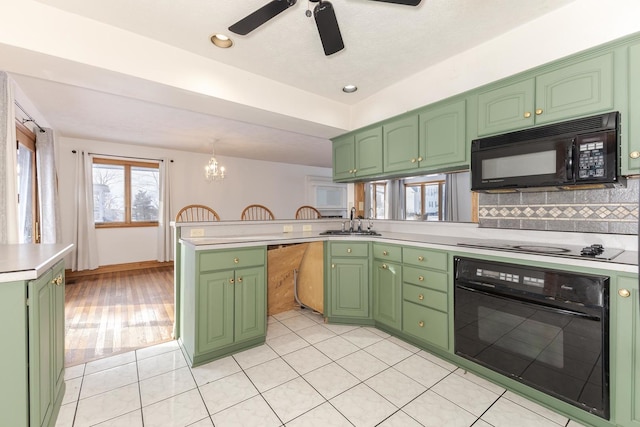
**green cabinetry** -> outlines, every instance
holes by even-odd
[[[329,274],[327,275],[329,282],[325,289],[325,301],[329,301],[326,314],[329,319],[346,322],[354,320],[370,319],[371,294],[369,288],[369,242],[328,242],[325,251],[328,257]]]
[[[422,111],[419,115],[419,152],[420,168],[432,171],[464,167],[469,168],[469,146],[466,140],[466,99],[435,105]]]
[[[181,280],[181,329],[180,340],[183,351],[192,365],[197,365],[264,342],[266,334],[266,247],[242,248],[227,250],[207,250],[197,251],[182,244],[183,276]]]
[[[613,53],[609,53],[572,63],[525,80],[519,81],[488,90],[478,94],[478,136],[509,131],[597,113],[613,109],[614,105],[613,98],[614,83],[613,64]]]
[[[410,116],[392,120],[383,124],[383,169],[385,173],[404,171],[416,169],[420,166],[420,156],[418,140],[419,129],[418,115],[410,115]]]
[[[5,283],[0,284],[0,300],[2,304],[0,319],[5,326],[1,338],[11,351],[2,351],[2,387],[0,387],[0,411],[2,415],[2,425],[31,427],[54,426],[65,390],[64,375],[64,263],[61,261],[34,280]]]
[[[623,118],[623,122],[627,122],[629,129],[627,143],[622,145],[621,150],[621,171],[623,175],[637,174],[640,173],[640,77],[640,42],[630,46],[628,52],[629,56],[628,77],[627,83],[629,88],[629,103],[628,118]]]
[[[373,266],[373,317],[376,324],[380,323],[397,330],[401,330],[402,318],[402,247],[395,245],[379,243],[373,243],[373,251],[374,255]]]
[[[338,181],[343,180],[352,180],[363,177],[376,175],[381,173],[383,169],[382,160],[382,127],[376,127],[340,137],[334,140],[333,145],[333,169],[334,180]]]
[[[611,299],[616,298],[612,305],[616,308],[615,327],[615,356],[616,378],[615,405],[616,421],[619,426],[630,427],[640,427],[640,292],[637,275],[619,275],[617,282],[617,289],[611,291]]]
[[[403,278],[402,331],[430,345],[448,350],[450,345],[449,340],[448,291],[449,275],[448,256],[446,252],[420,248],[404,247],[403,252]]]

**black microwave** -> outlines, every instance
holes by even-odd
[[[588,188],[603,188],[624,186],[624,179],[619,176],[620,116],[619,111],[604,114],[473,140],[471,150],[471,186],[473,191],[488,192],[501,192],[535,190],[554,190]]]

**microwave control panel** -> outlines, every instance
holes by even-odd
[[[579,162],[578,177],[579,179],[600,178],[605,176],[605,145],[603,141],[597,141],[593,142],[584,142],[579,144]]]

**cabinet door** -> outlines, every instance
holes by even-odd
[[[65,297],[65,287],[64,264],[61,262],[53,269],[52,278],[54,286],[52,287],[53,295],[52,305],[53,327],[52,343],[53,353],[53,370],[54,392],[54,400],[58,396],[64,382],[64,368],[65,346],[65,313],[64,309]]]
[[[388,172],[403,171],[417,168],[419,164],[418,157],[419,153],[418,148],[418,116],[411,116],[395,120],[387,124],[383,125],[383,169],[385,173]]]
[[[235,281],[233,269],[219,272],[200,274],[197,305],[197,328],[196,353],[202,353],[234,343],[234,286]]]
[[[265,272],[263,267],[236,269],[234,290],[235,298],[235,343],[248,339],[254,338],[265,334],[266,318],[265,310],[266,306],[265,294],[266,290],[265,281]]]
[[[406,301],[403,302],[403,330],[408,333],[430,344],[438,346],[448,350],[448,317],[446,313]]]
[[[504,132],[525,127],[533,126],[535,115],[533,111],[535,91],[535,82],[532,78],[523,81],[508,85],[479,94],[478,99],[478,136]]]
[[[355,136],[355,177],[369,176],[382,173],[383,167],[382,156],[383,152],[382,141],[382,127],[377,127],[372,129],[356,133]]]
[[[640,427],[640,421],[640,299],[638,283],[638,278],[634,276],[618,277],[618,293],[612,293],[611,298],[615,298],[616,315],[615,336],[616,343],[613,347],[615,352],[615,356],[616,382],[615,398],[616,412],[616,425],[627,427]]]
[[[401,330],[402,284],[402,268],[400,264],[385,262],[387,261],[375,260],[373,267],[373,301],[374,305],[373,316],[376,321],[398,330]]]
[[[368,265],[368,259],[332,258],[331,271],[330,297],[331,309],[330,313],[334,316],[361,318],[369,318],[369,288]]]
[[[53,410],[53,367],[52,334],[53,328],[51,323],[54,292],[54,286],[52,282],[52,274],[49,272],[36,280],[29,282],[29,400],[30,426],[47,426]]]
[[[466,141],[466,99],[456,102],[428,109],[419,115],[420,131],[420,137],[419,142],[421,159],[420,164],[421,169],[425,167],[432,169],[468,165],[469,159]]]
[[[353,178],[353,170],[355,167],[355,160],[354,135],[349,135],[337,138],[333,142],[333,180],[344,180]]]
[[[625,121],[629,129],[629,133],[626,146],[621,147],[621,173],[624,175],[636,174],[640,173],[640,79],[637,78],[640,74],[640,42],[629,48],[629,67],[628,71],[629,99],[629,116]]]
[[[536,124],[542,124],[549,123],[609,110],[613,108],[613,53],[611,53],[574,64],[540,75],[536,79],[535,118]]]

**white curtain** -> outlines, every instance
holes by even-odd
[[[404,179],[394,179],[387,182],[388,213],[388,219],[397,220],[405,220],[405,183]]]
[[[45,128],[44,132],[40,130],[36,130],[36,168],[38,183],[38,195],[41,227],[41,243],[59,243],[61,240],[61,232],[58,187],[55,156],[54,137],[52,129]]]
[[[445,176],[444,215],[444,221],[459,221],[460,217],[458,207],[458,188],[457,175],[455,174],[449,173],[445,175]]]
[[[159,169],[159,207],[158,248],[157,260],[161,262],[170,261],[173,259],[173,235],[170,223],[173,219],[171,215],[172,210],[171,179],[171,161],[165,158],[160,162]]]
[[[75,177],[76,191],[74,217],[74,251],[71,266],[72,271],[89,270],[95,269],[99,267],[97,244],[93,213],[93,190],[92,159],[89,154],[80,151],[76,153],[76,173]]]
[[[13,82],[5,72],[0,72],[0,244],[8,244],[19,243],[17,172],[17,151],[15,125],[15,111]]]

